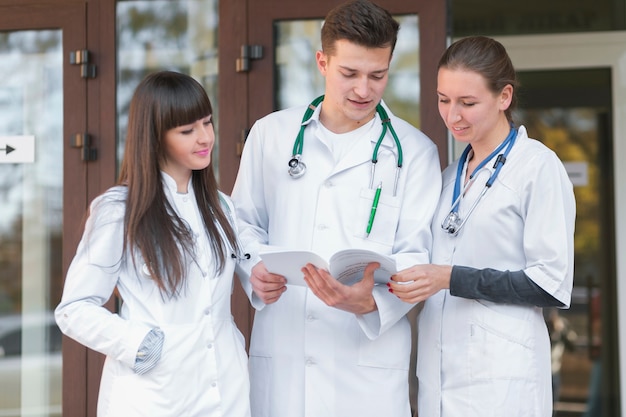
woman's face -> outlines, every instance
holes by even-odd
[[[212,117],[211,115],[190,124],[176,127],[169,130],[165,133],[164,144],[166,159],[161,169],[167,173],[180,184],[186,185],[190,177],[193,170],[200,170],[209,166],[211,159],[211,154],[215,139]]]
[[[484,77],[476,72],[463,69],[450,69],[443,67],[439,69],[437,85],[438,103],[439,112],[446,125],[456,140],[474,145],[482,143],[491,146],[500,142],[506,137],[510,128],[504,111],[510,106],[513,91],[512,86],[508,85],[499,93],[495,93],[490,90]]]

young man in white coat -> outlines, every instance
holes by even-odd
[[[322,50],[316,53],[317,68],[325,78],[325,93],[310,105],[276,112],[256,121],[247,140],[232,197],[241,223],[241,239],[275,247],[313,251],[327,259],[338,250],[360,247],[393,257],[398,270],[428,261],[431,244],[430,224],[441,188],[441,173],[437,147],[422,132],[392,114],[382,101],[399,26],[387,11],[366,0],[357,0],[337,6],[327,16],[321,32]],[[413,306],[398,300],[385,285],[374,285],[373,273],[378,264],[370,263],[361,281],[351,286],[342,285],[325,270],[302,264],[307,287],[292,285],[281,275],[271,274],[259,259],[244,286],[256,310],[250,348],[251,406],[253,417],[410,417],[408,377],[412,333],[406,314]],[[373,202],[378,201],[376,213],[371,217]]]

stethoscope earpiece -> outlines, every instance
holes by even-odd
[[[306,164],[301,161],[301,155],[294,155],[292,159],[290,159],[288,164],[289,166],[288,172],[291,177],[295,179],[302,177],[306,171]]]

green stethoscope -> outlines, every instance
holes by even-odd
[[[397,165],[393,191],[393,195],[396,195],[398,181],[403,161],[402,147],[388,115],[383,106],[379,103],[376,107],[376,111],[381,119],[383,127],[382,131],[374,149],[371,161],[371,170],[369,187],[372,188],[375,174],[375,170],[378,159],[378,154],[380,146],[388,130],[390,131],[397,148]],[[288,173],[292,178],[297,179],[303,176],[306,170],[306,165],[302,160],[302,155],[304,140],[304,132],[307,125],[305,123],[311,118],[317,107],[324,99],[324,95],[321,95],[311,102],[304,113],[300,129],[293,146],[292,157],[288,162],[289,168]]]

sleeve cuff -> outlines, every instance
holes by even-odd
[[[164,335],[161,329],[155,328],[148,333],[139,347],[136,358],[134,368],[135,373],[142,375],[154,368],[160,359],[164,340]]]

